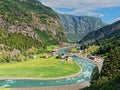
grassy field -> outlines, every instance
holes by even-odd
[[[47,46],[47,50],[50,51],[54,49],[56,49],[60,47],[57,45],[50,45],[52,46]]]
[[[0,88],[0,90],[13,90],[10,88]]]
[[[86,55],[88,55],[94,52],[98,49],[99,49],[99,46],[89,46],[88,50],[85,52],[81,54]]]
[[[74,53],[79,51],[78,50],[76,47],[72,47],[70,51],[70,52]]]
[[[80,71],[80,67],[74,62],[73,63],[69,63],[65,61],[60,61],[59,59],[53,58],[46,59],[42,58],[39,58],[35,59],[27,61],[15,63],[7,64],[0,64],[0,78],[56,78],[61,77],[68,76],[78,73]]]

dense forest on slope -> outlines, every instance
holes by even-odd
[[[51,16],[52,17],[57,18],[57,14],[50,8],[45,6],[37,0],[3,0],[1,1],[0,2],[0,14],[4,15],[5,16],[12,22],[19,21],[28,22],[32,22],[32,18],[33,19],[30,14],[30,12],[31,12],[42,15],[41,17],[42,17],[41,19],[47,18],[47,16]]]
[[[59,44],[59,41],[56,41],[58,40],[52,37],[52,33],[49,31],[40,31],[39,29],[35,28],[34,31],[38,34],[44,45],[44,46],[49,45]]]
[[[21,51],[25,51],[32,47],[34,47],[40,49],[42,48],[40,47],[43,47],[41,42],[33,39],[34,38],[28,37],[30,36],[25,36],[19,33],[11,33],[9,34],[4,37],[0,39],[0,44],[5,44],[3,45],[9,46],[9,50],[17,49]],[[45,47],[44,48],[45,50]]]
[[[94,44],[102,46],[99,48],[99,52],[98,50],[96,54],[101,54],[102,55],[103,53],[103,56],[110,52],[110,50],[116,48],[120,46],[120,30],[117,31],[111,34],[105,38],[104,39],[100,39],[99,41],[94,43]]]
[[[86,88],[85,90],[120,90],[120,31],[115,32],[114,34],[110,35],[106,38],[99,40],[100,41],[93,44],[101,45],[100,46],[100,47],[98,51],[95,53],[102,56],[105,57],[105,60],[103,64],[102,70],[100,74],[98,79],[91,82],[92,84],[90,88]]]

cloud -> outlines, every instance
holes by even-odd
[[[76,8],[80,7],[78,8],[82,7],[86,8],[84,6],[88,7],[88,6],[92,7],[90,6],[94,7],[99,8],[111,7],[118,6],[120,5],[120,0],[58,0],[60,1],[56,0],[58,1],[54,0],[39,0],[42,1],[45,5],[55,8],[62,7],[67,8],[71,8],[72,7]]]
[[[105,16],[101,13],[96,13],[95,10],[98,10],[104,8],[108,8],[120,6],[120,0],[40,0],[42,3],[52,8],[58,12],[63,13],[69,14],[80,15],[85,15],[83,14],[88,15],[86,14],[93,16],[98,16],[102,17]],[[57,9],[59,8],[70,9],[70,10],[71,11],[67,12],[63,10]]]
[[[89,16],[93,16],[104,17],[104,14],[92,12],[88,12],[87,15]]]
[[[110,24],[120,20],[120,17],[115,17],[117,18],[114,18],[108,21],[109,22],[106,22]]]
[[[116,17],[118,18],[115,18],[115,22],[116,21],[120,20],[120,17]]]

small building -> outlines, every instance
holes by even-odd
[[[67,56],[66,61],[72,63],[73,61],[72,57],[68,57]]]
[[[52,56],[57,56],[58,54],[58,50],[55,50],[55,48],[52,52]]]
[[[91,55],[90,57],[89,55],[89,59],[94,60],[98,62],[99,61],[103,61],[104,59],[103,58],[96,55],[95,56]]]
[[[89,58],[89,59],[94,60],[95,60],[96,56],[91,55]]]

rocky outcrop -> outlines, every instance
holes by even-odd
[[[8,22],[8,20],[2,15],[0,15],[0,29],[2,29],[6,31],[6,35],[8,33],[21,33],[26,36],[29,36],[37,40],[39,40],[38,36],[33,30],[33,28],[32,28],[28,25],[25,23],[12,23],[12,24]]]
[[[8,32],[11,33],[21,33],[25,35],[25,36],[29,36],[37,40],[39,40],[38,35],[32,30],[34,29],[29,26],[25,24],[17,23],[13,24],[8,27]]]
[[[86,35],[90,32],[94,31],[106,25],[103,21],[98,18],[87,16],[76,16],[70,15],[58,14],[64,27],[65,27],[68,40],[71,42],[75,42],[79,41]]]

